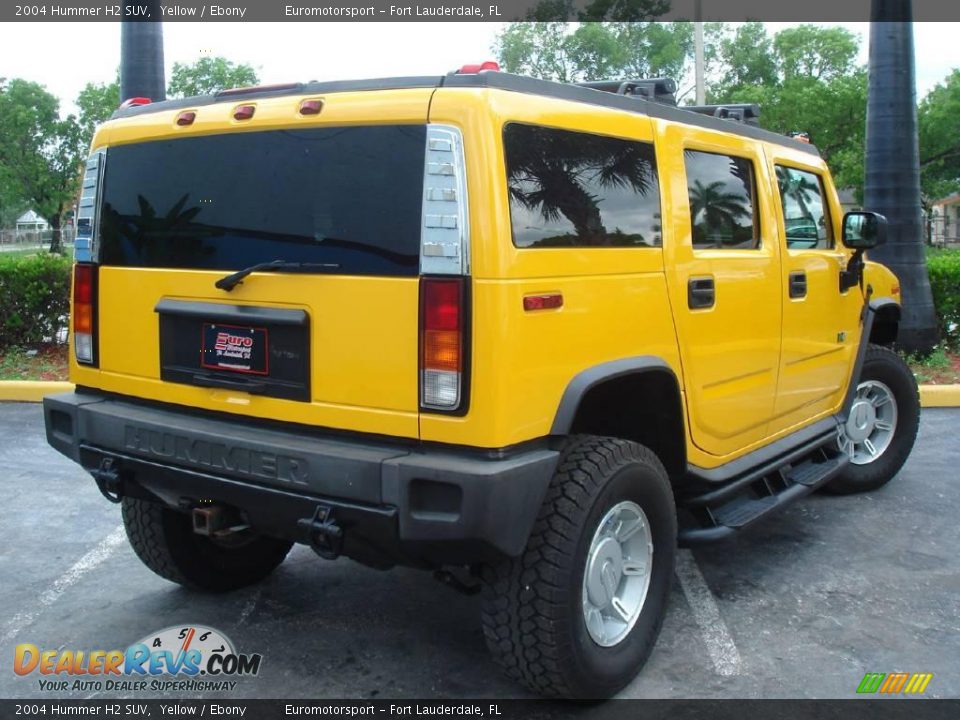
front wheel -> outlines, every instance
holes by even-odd
[[[849,456],[850,462],[841,474],[826,486],[824,490],[837,494],[848,494],[878,489],[890,481],[903,466],[913,447],[919,426],[920,405],[916,381],[908,366],[894,351],[878,346],[870,346],[867,351],[853,404],[846,422],[841,429],[839,439],[840,450]]]
[[[483,624],[488,648],[507,674],[541,695],[579,698],[607,698],[623,688],[644,665],[659,635],[674,572],[677,525],[671,486],[662,464],[648,448],[624,440],[580,435],[569,439],[523,555],[485,569]]]

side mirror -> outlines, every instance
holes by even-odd
[[[842,240],[845,247],[856,250],[868,250],[884,243],[886,239],[887,220],[884,216],[877,213],[864,211],[852,211],[845,214],[843,219]]]

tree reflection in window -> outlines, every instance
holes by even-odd
[[[783,209],[787,246],[794,249],[828,249],[833,247],[833,232],[820,178],[814,173],[777,165],[776,173]]]
[[[518,124],[510,124],[503,130],[514,243],[518,247],[592,247],[661,246],[660,202],[654,150],[651,144],[585,133]]]
[[[747,159],[706,152],[686,150],[685,161],[694,249],[721,248],[755,249],[760,246],[759,220],[753,201],[755,184],[752,163]]]

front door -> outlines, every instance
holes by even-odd
[[[839,241],[841,214],[835,195],[819,170],[787,152],[771,156],[771,172],[775,173],[779,190],[777,218],[785,244],[783,250],[783,335],[779,385],[771,433],[775,433],[835,411],[841,404],[860,335],[860,314],[864,300],[858,286],[841,292],[839,284],[840,271],[846,267],[849,256]]]

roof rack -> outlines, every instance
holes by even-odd
[[[758,104],[725,104],[721,105],[683,106],[682,109],[723,119],[731,120],[754,126],[759,126],[759,121],[760,109]]]
[[[650,78],[648,79],[616,80],[592,81],[575,83],[580,86],[620,95],[633,96],[673,106],[677,105],[675,93],[677,89],[675,81],[669,78]]]

